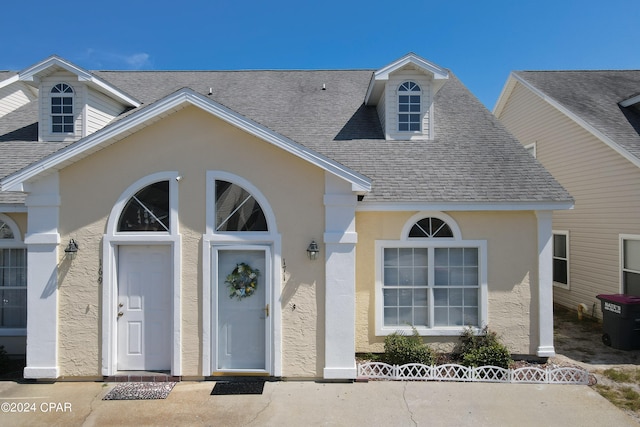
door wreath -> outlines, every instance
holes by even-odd
[[[257,269],[254,269],[245,263],[238,263],[230,275],[227,275],[225,282],[227,284],[229,291],[229,296],[231,299],[236,298],[240,300],[250,296],[255,292],[258,284],[258,278],[261,272]]]

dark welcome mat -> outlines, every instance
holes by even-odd
[[[174,382],[127,382],[116,385],[102,400],[141,400],[166,399],[176,383]]]
[[[264,387],[264,381],[235,381],[233,382],[217,382],[212,390],[211,395],[232,395],[255,394],[262,394]]]

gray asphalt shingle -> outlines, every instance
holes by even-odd
[[[591,71],[526,71],[516,72],[517,75],[532,85],[582,119],[640,160],[640,113],[636,107],[620,107],[619,103],[640,93],[640,70],[595,70]]]
[[[434,98],[435,139],[431,141],[386,141],[375,108],[364,106],[364,98],[374,70],[318,71],[102,71],[95,75],[140,100],[144,105],[121,116],[131,114],[184,87],[190,88],[258,123],[332,159],[372,179],[372,191],[365,196],[364,201],[385,202],[512,202],[571,201],[571,197],[538,162],[534,160],[494,117],[462,84],[453,74]],[[37,143],[33,138],[36,109],[24,108],[0,119],[0,149],[12,152],[12,159],[3,157],[0,167],[0,176],[5,176],[61,148],[64,144]]]

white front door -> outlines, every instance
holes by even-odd
[[[171,288],[171,250],[169,246],[150,246],[120,246],[118,257],[118,324],[117,331],[118,337],[117,370],[171,370],[171,327],[172,323]]]
[[[270,252],[267,247],[250,247],[217,249],[213,251],[214,263],[217,272],[213,278],[213,331],[216,336],[213,341],[215,360],[213,370],[219,372],[232,372],[236,371],[263,372],[268,371],[270,332],[270,313],[269,300],[271,279]],[[255,289],[249,290],[250,295],[246,296],[246,292],[240,289],[237,293],[230,283],[238,283],[247,272],[246,267],[249,267],[249,271],[258,272]]]

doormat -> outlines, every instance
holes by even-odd
[[[127,382],[116,385],[102,400],[143,400],[166,399],[177,382]]]
[[[235,382],[217,382],[212,390],[211,395],[236,395],[255,394],[259,395],[263,393],[264,385],[264,381],[239,381]]]

